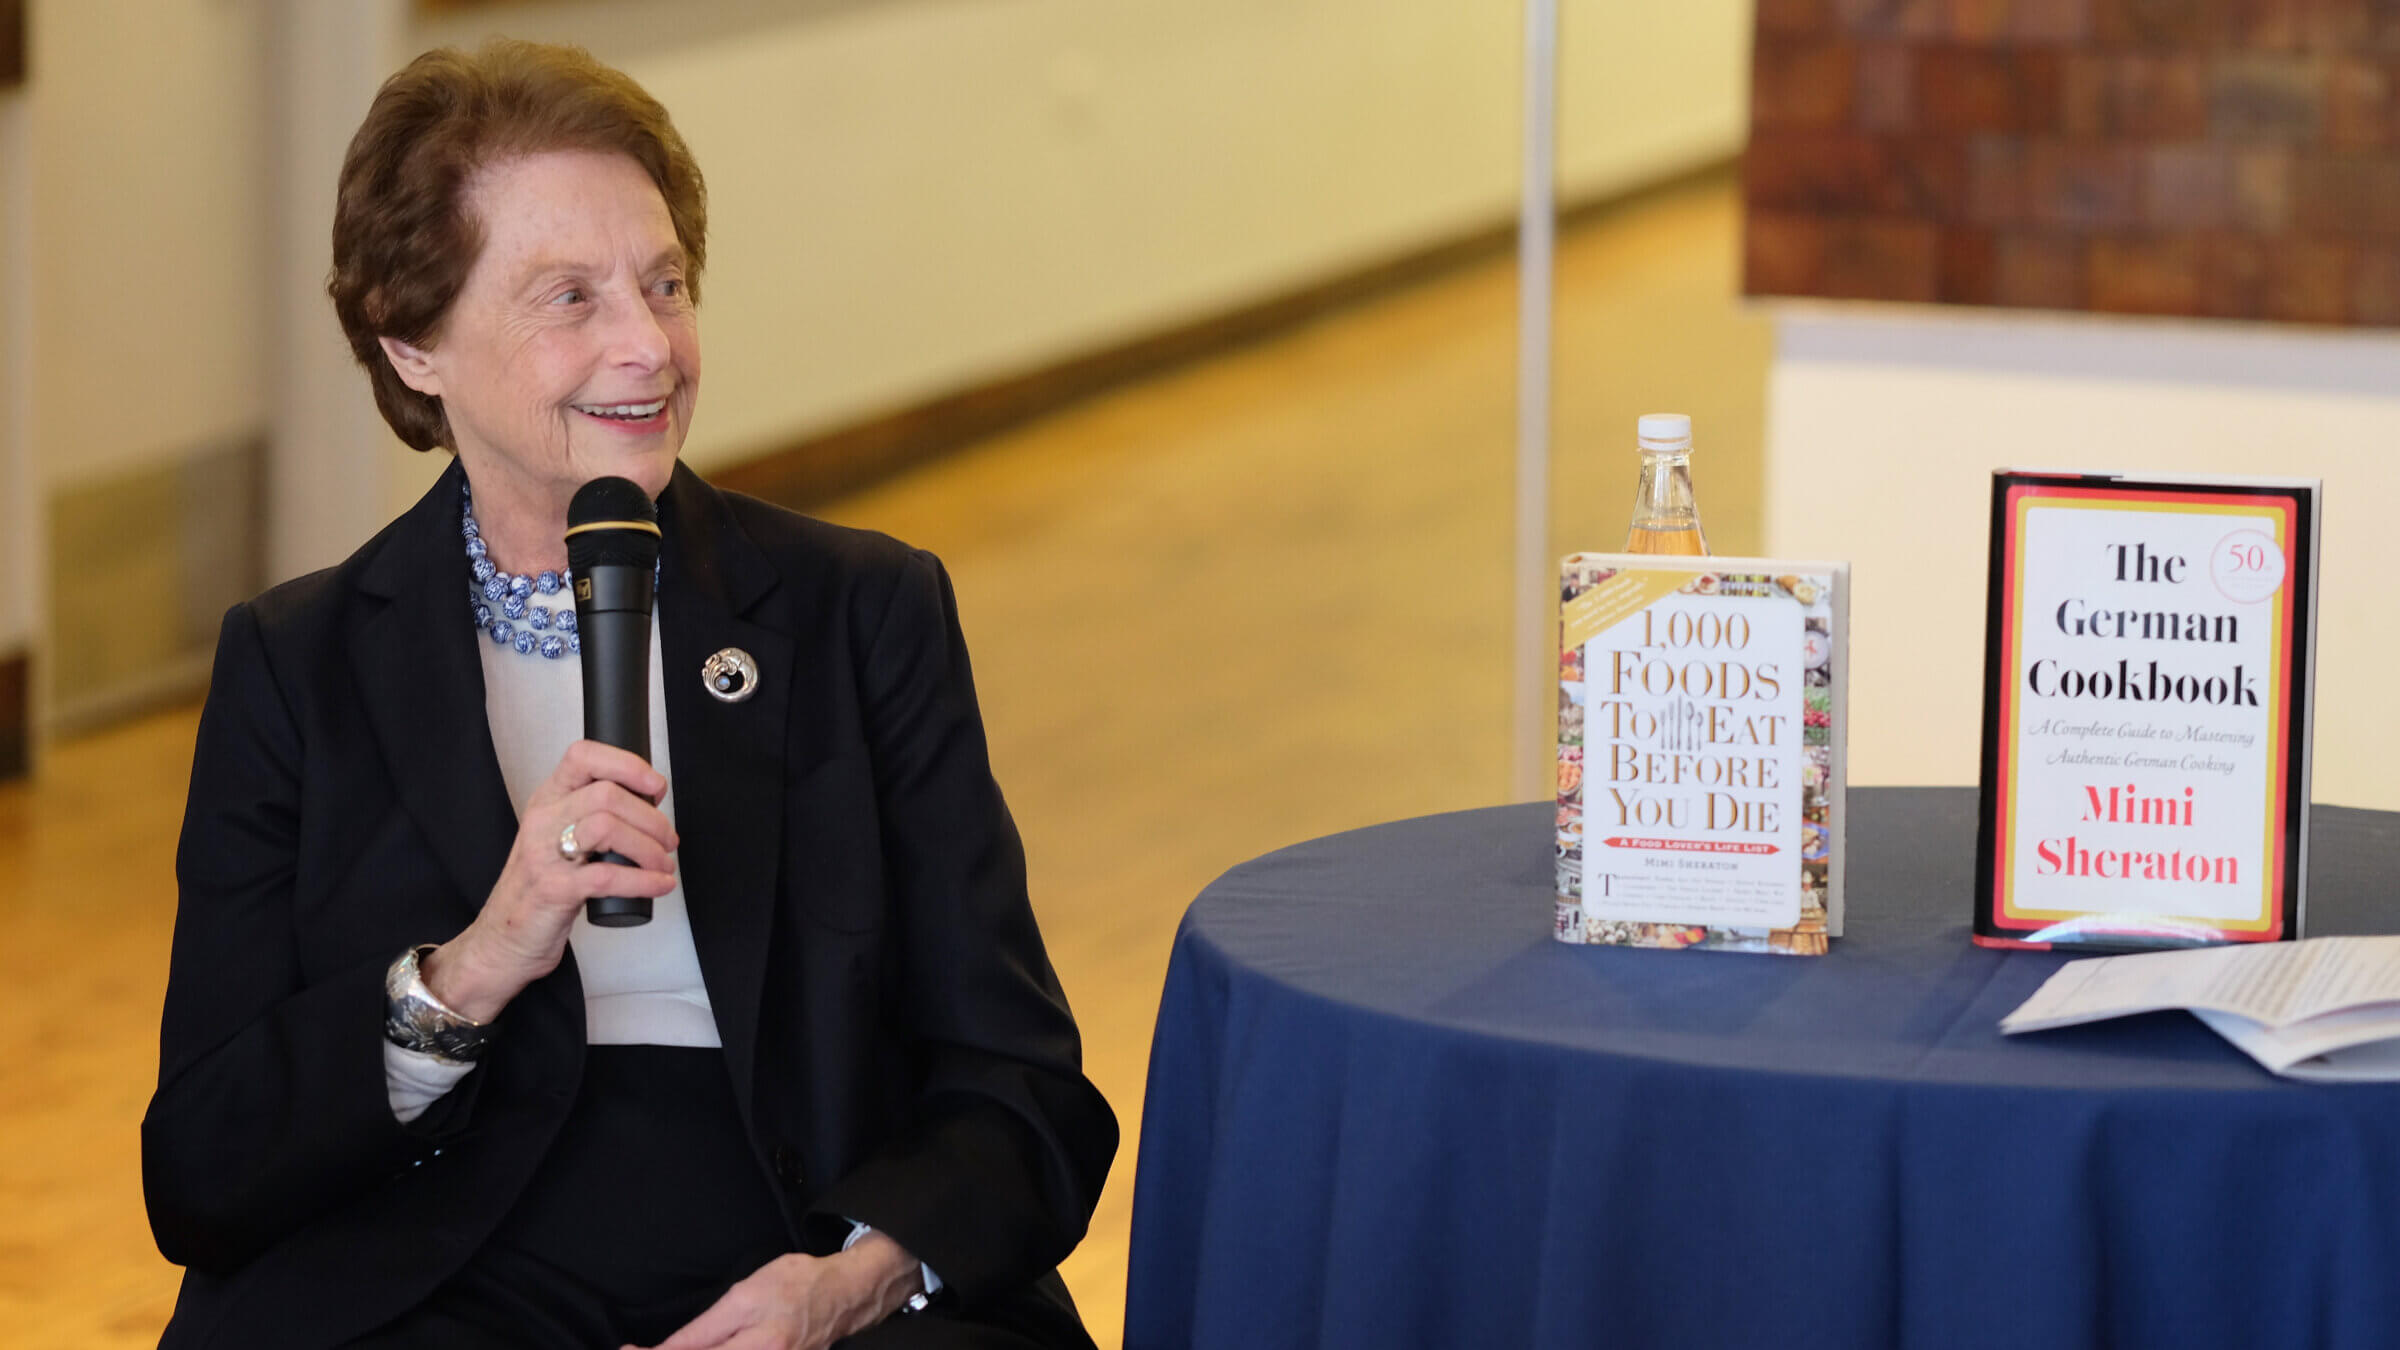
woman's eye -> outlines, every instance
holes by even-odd
[[[585,297],[583,291],[579,289],[570,289],[557,294],[552,303],[558,305],[578,304],[582,302]]]
[[[678,278],[667,278],[659,282],[657,288],[659,294],[666,297],[680,297],[684,292],[684,283]]]

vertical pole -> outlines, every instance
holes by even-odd
[[[34,406],[41,393],[34,368],[33,304],[42,274],[35,267],[29,92],[28,84],[0,92],[0,276],[9,280],[0,290],[0,566],[8,579],[0,596],[0,661],[22,654],[29,662],[24,707],[0,710],[0,721],[23,715],[29,766],[40,761],[47,721],[49,590],[48,484],[34,442]]]
[[[1555,146],[1557,0],[1525,0],[1524,149],[1518,245],[1519,346],[1514,588],[1515,600],[1511,799],[1544,799],[1555,792],[1553,749],[1544,735],[1556,696],[1556,576],[1549,543],[1549,466]]]

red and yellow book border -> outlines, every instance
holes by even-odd
[[[2299,569],[2307,563],[2295,550],[2298,505],[2290,496],[2058,483],[2019,483],[2008,487],[2005,498],[1997,724],[1996,728],[1998,839],[1992,858],[1990,924],[1998,929],[2028,932],[2106,911],[2020,909],[2015,903],[2018,730],[2018,657],[2021,626],[2021,545],[2026,517],[2034,509],[2090,509],[2273,518],[2273,535],[2288,562],[2285,580],[2270,602],[2272,650],[2266,749],[2269,771],[2260,911],[2255,918],[2232,920],[2165,916],[2200,936],[2205,929],[2225,941],[2273,941],[2285,936],[2290,760],[2288,742],[2293,681],[2290,625]],[[2020,945],[1979,934],[1986,945]]]

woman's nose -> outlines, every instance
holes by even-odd
[[[671,343],[658,317],[642,296],[617,297],[611,304],[607,324],[608,358],[612,363],[632,366],[646,371],[660,369],[670,361]]]

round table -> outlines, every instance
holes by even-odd
[[[1551,807],[1510,806],[1383,825],[1295,846],[1232,869],[1193,902],[1175,944],[1153,1046],[1137,1176],[1127,1314],[1128,1347],[1418,1346],[2094,1350],[2400,1346],[2400,1085],[2304,1085],[2276,1079],[2180,1011],[2007,1039],[1995,1025],[2068,957],[1970,945],[1976,793],[1969,789],[1861,789],[1850,792],[1846,934],[1818,959],[1577,947],[1552,941]],[[2400,815],[2318,807],[2309,862],[2308,932],[2393,932]]]

